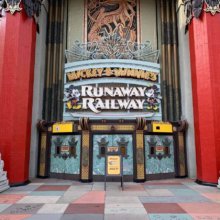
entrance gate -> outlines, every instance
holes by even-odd
[[[114,146],[119,146],[123,157],[123,175],[132,176],[133,179],[133,169],[134,171],[133,164],[133,136],[130,134],[100,134],[94,134],[93,137],[93,166],[92,170],[93,178],[98,179],[103,179],[105,174],[105,158],[106,148]]]

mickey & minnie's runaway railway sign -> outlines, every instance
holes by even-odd
[[[141,61],[132,61],[132,64],[126,61],[112,60],[110,63],[104,60],[98,62],[94,60],[95,61],[83,61],[66,64],[65,69],[64,103],[64,120],[70,120],[74,118],[82,117],[86,116],[92,118],[104,117],[109,118],[117,118],[148,117],[152,119],[156,119],[161,120],[161,101],[160,88],[159,65],[154,63],[150,63]]]

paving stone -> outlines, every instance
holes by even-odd
[[[132,196],[130,197],[135,196],[149,196],[149,195],[148,191],[117,191],[111,190],[113,191],[106,191],[106,196],[110,196],[121,197],[125,197]]]
[[[220,204],[216,203],[179,203],[179,204],[187,213],[194,214],[220,214]]]
[[[92,191],[90,192],[89,192],[82,196],[78,199],[73,202],[76,203],[99,203],[97,204],[101,203],[104,203],[105,201],[105,192],[99,191]]]
[[[78,199],[87,193],[88,192],[82,191],[78,192],[74,191],[69,191],[69,190],[65,192],[63,196],[61,196],[59,200],[58,199],[57,203],[71,203]]]
[[[50,204],[55,203],[59,200],[60,196],[26,196],[24,197],[17,202],[20,203],[44,203],[48,204],[48,203]]]
[[[74,183],[73,182],[68,180],[65,180],[61,182],[53,182],[43,184],[45,185],[51,185],[49,186],[53,185],[56,186],[56,185],[60,186],[64,185],[62,186],[70,186]]]
[[[147,189],[187,189],[190,187],[186,187],[188,186],[182,184],[178,185],[173,185],[175,184],[171,185],[167,185],[163,184],[165,185],[144,185],[144,188]]]
[[[110,207],[105,209],[105,214],[147,214],[146,210],[142,207],[141,208],[131,207],[133,208],[129,207]]]
[[[104,204],[70,204],[67,209],[66,208],[65,214],[104,214]]]
[[[189,188],[196,191],[200,193],[219,193],[220,191],[217,187],[213,187],[200,185],[196,184],[198,185],[193,184],[195,185],[190,185]]]
[[[33,191],[22,191],[10,190],[11,189],[8,190],[0,193],[3,195],[6,194],[6,195],[11,194],[17,195],[21,195],[25,196],[32,192]]]
[[[64,185],[60,186],[62,185],[43,185],[39,187],[34,191],[64,191],[69,190],[67,189],[71,186],[70,185],[66,185],[68,186]]]
[[[68,206],[68,204],[46,204],[44,205],[39,209],[37,213],[40,214],[63,214]]]
[[[220,191],[216,193],[202,193],[203,196],[215,202],[216,202],[220,201]]]
[[[98,214],[66,214],[62,216],[61,220],[104,220],[104,215]]]
[[[193,220],[193,219],[190,215],[186,214],[150,214],[148,215],[150,219],[151,220],[172,220],[170,219],[175,220]]]
[[[196,184],[193,180],[193,182],[182,182],[182,184],[188,186],[186,187],[194,186]]]
[[[220,220],[220,215],[210,214],[191,214],[191,216],[192,216],[194,220]]]
[[[60,220],[62,218],[62,214],[36,214],[34,215],[33,215],[27,218],[27,220]]]
[[[105,205],[105,209],[112,208],[143,208],[143,204],[141,203],[108,203],[106,204]]]
[[[132,214],[106,214],[104,218],[104,220],[149,220],[148,216],[146,215],[148,214],[136,214],[138,215]]]
[[[24,185],[26,186],[12,187],[11,186],[10,190],[19,191],[32,191],[37,189],[40,185]]]
[[[32,215],[0,215],[0,220],[21,220],[26,219]]]
[[[94,184],[92,187],[92,191],[104,191],[104,183],[103,183],[100,185]]]
[[[75,185],[77,186],[73,185],[69,187],[68,191],[78,191],[76,192],[81,191],[91,191],[92,189],[92,185],[81,185],[83,186],[79,185]]]
[[[44,180],[40,179],[36,178],[37,179],[33,179],[32,182],[33,183],[42,183],[42,181],[45,185],[49,184],[47,185],[61,185],[65,184],[63,185],[67,184],[70,185],[75,181],[69,180],[57,179],[53,178],[43,179]]]
[[[136,185],[124,184],[124,190],[122,190],[126,192],[127,191],[144,191],[145,190],[143,186],[139,184],[140,185],[134,184]]]
[[[12,205],[10,204],[0,204],[0,212],[4,211],[6,209]]]
[[[174,195],[179,196],[193,196],[198,195],[200,194],[196,191],[191,189],[170,189],[170,190]]]
[[[136,196],[126,196],[122,197],[112,196],[108,196],[107,198],[106,196],[105,202],[106,200],[106,204],[113,203],[140,203],[140,201],[138,197]]]
[[[63,196],[65,192],[66,191],[34,191],[28,194],[30,196]]]
[[[45,184],[42,182],[32,182],[28,185],[30,186],[34,185],[35,186],[39,186]]]
[[[15,215],[20,214],[33,214],[37,213],[37,211],[44,205],[42,204],[16,204],[12,205],[3,211],[2,214],[17,214]]]
[[[21,194],[17,195],[19,194],[1,194],[0,197],[0,204],[12,204],[17,202],[22,199],[25,195]]]
[[[179,213],[182,213],[183,214],[187,212],[178,205],[179,204],[173,203],[145,203],[144,205],[143,203],[145,210],[146,208],[147,213],[177,213],[175,214]]]
[[[142,185],[149,186],[166,186],[164,187],[169,186],[178,186],[176,185],[180,186],[179,185],[184,187],[182,183],[178,182],[174,181],[176,182],[172,182],[168,180],[169,181],[162,181],[164,182],[160,181],[151,181],[143,183],[142,184]]]
[[[158,197],[160,196],[154,197],[139,197],[140,201],[143,203],[190,203],[195,202],[202,203],[206,203],[213,202],[208,199],[202,196],[198,195],[199,196],[184,196],[180,197],[174,196],[166,197],[168,196]]]
[[[150,189],[146,190],[150,197],[151,196],[174,196],[174,195],[170,190],[166,189]]]
[[[118,191],[122,191],[122,189],[120,183],[119,183],[116,185],[110,185],[113,183],[107,183],[106,186],[106,191],[110,191],[113,190]]]

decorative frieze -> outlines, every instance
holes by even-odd
[[[208,13],[210,13],[213,15],[214,15],[219,12],[220,12],[220,0],[183,0],[184,5],[185,9],[185,12],[187,20],[186,21],[187,25],[188,25],[193,17],[198,18],[201,16],[203,10]]]
[[[28,17],[34,17],[37,24],[36,18],[39,16],[41,9],[41,5],[42,5],[44,0],[0,0],[0,18],[3,17],[5,11],[6,12],[10,12],[12,15],[23,10],[23,7]],[[39,33],[39,28],[37,25],[37,30]]]

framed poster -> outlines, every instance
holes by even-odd
[[[119,155],[107,155],[106,158],[106,175],[109,176],[121,176],[122,174],[121,160],[121,156]]]

